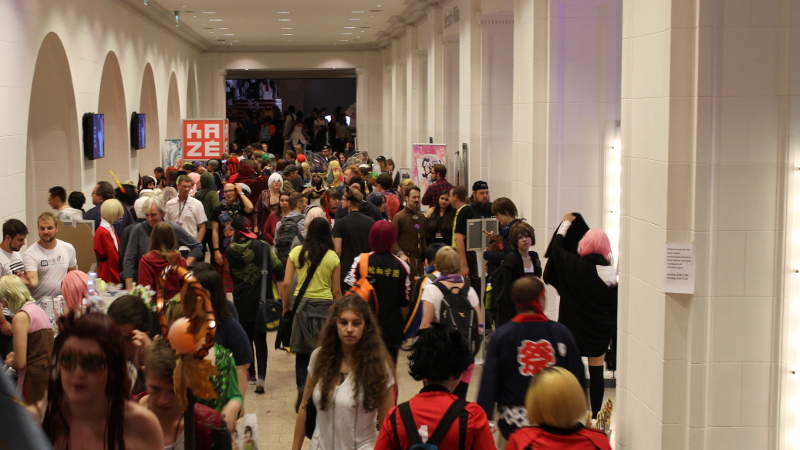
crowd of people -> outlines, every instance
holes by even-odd
[[[563,442],[562,448],[608,448],[608,437],[583,425],[589,410],[593,418],[602,408],[604,390],[602,368],[616,336],[616,275],[608,238],[601,229],[590,229],[579,215],[567,213],[549,245],[545,270],[534,247],[536,234],[509,197],[490,200],[488,183],[479,180],[470,187],[450,184],[445,165],[433,166],[432,183],[425,192],[395,171],[393,160],[332,149],[327,141],[270,152],[271,139],[241,147],[235,143],[221,159],[188,162],[117,184],[100,181],[91,192],[92,209],[83,211],[83,195],[57,186],[49,190],[49,203],[55,211],[40,213],[36,224],[39,240],[22,252],[29,230],[19,219],[4,222],[0,256],[0,296],[4,309],[0,347],[6,365],[16,372],[18,394],[38,420],[55,448],[183,449],[186,429],[195,429],[195,448],[227,448],[243,408],[248,384],[255,385],[255,394],[264,394],[267,372],[267,333],[278,314],[281,325],[276,345],[294,354],[297,416],[292,449],[299,450],[307,437],[315,449],[403,449],[426,442],[441,449],[493,449],[496,440],[509,449],[530,448],[531,442]],[[165,318],[170,324],[185,314],[180,299],[182,280],[165,269],[186,266],[209,295],[217,325],[213,348],[206,357],[217,370],[212,380],[217,399],[198,399],[193,427],[186,428],[172,377],[178,356],[159,334],[152,309],[141,296],[143,290],[160,288],[169,303]],[[78,269],[75,246],[57,238],[64,221],[94,220],[95,277],[130,293],[114,299],[103,314],[88,301],[90,277]],[[467,222],[472,219],[496,217],[500,231],[486,234],[489,245],[481,255],[466,249]],[[424,387],[408,402],[397,405],[397,372],[406,369]],[[545,281],[559,290],[559,323],[544,314],[547,299]],[[473,380],[475,357],[486,341],[486,356],[481,380]],[[62,315],[41,308],[51,299],[63,299]],[[478,386],[477,404],[465,401],[470,384]],[[588,382],[581,357],[589,357]],[[408,365],[399,357],[408,349]]]

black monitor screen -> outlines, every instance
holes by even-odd
[[[131,137],[131,147],[134,149],[142,149],[146,147],[146,118],[145,114],[139,114],[134,112],[131,117],[131,125],[130,129]]]
[[[86,113],[83,118],[83,129],[84,151],[84,155],[87,159],[92,160],[104,157],[104,115],[100,114]]]

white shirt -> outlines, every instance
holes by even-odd
[[[166,205],[166,214],[165,219],[182,227],[187,233],[196,238],[198,234],[198,226],[207,222],[207,219],[202,202],[190,196],[189,196],[185,202],[180,201],[179,196],[168,201]]]
[[[10,253],[0,248],[0,277],[12,274],[17,271],[24,271],[25,269],[22,259],[22,254],[19,252],[12,252]]]
[[[83,220],[83,211],[69,207],[65,207],[57,212],[56,217],[60,220],[64,221],[75,220]]]
[[[372,450],[375,446],[378,434],[375,423],[378,417],[377,409],[369,412],[364,410],[360,395],[356,401],[355,396],[354,373],[350,372],[345,378],[343,383],[337,386],[334,392],[328,397],[332,401],[326,412],[317,406],[317,416],[315,429],[310,447],[315,450]],[[318,347],[311,355],[308,371],[308,376],[313,377],[313,369],[320,350]],[[313,401],[316,406],[321,404],[321,392],[318,383],[313,390]],[[390,376],[384,388],[388,389],[395,384],[391,368],[386,368]]]
[[[25,268],[27,272],[38,272],[38,286],[30,292],[35,300],[46,296],[55,297],[61,294],[61,282],[71,267],[77,267],[76,251],[74,247],[69,243],[56,239],[56,246],[51,250],[44,249],[38,242],[29,247],[23,257]]]
[[[423,288],[421,299],[434,305],[434,321],[439,321],[441,303],[444,297],[443,293],[440,290],[434,283],[429,283]],[[474,308],[479,306],[479,299],[474,289],[470,288],[467,297],[472,307]],[[468,287],[470,283],[466,283],[464,288]]]

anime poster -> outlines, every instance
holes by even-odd
[[[414,161],[413,172],[413,179],[420,188],[423,196],[428,186],[432,183],[431,177],[433,166],[437,164],[446,164],[446,159],[447,151],[446,144],[413,144],[413,157]]]
[[[164,168],[172,166],[174,167],[179,158],[181,158],[182,154],[182,145],[181,147],[182,139],[166,139],[165,142],[165,149],[163,153],[165,157],[164,162]]]

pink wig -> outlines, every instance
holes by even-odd
[[[83,299],[89,296],[87,283],[89,278],[87,274],[79,270],[72,270],[74,271],[69,271],[62,281],[61,290],[65,303],[65,309],[71,309],[81,305]]]
[[[602,229],[592,228],[585,234],[579,243],[577,251],[580,256],[585,256],[592,253],[602,255],[608,262],[613,264],[613,256],[611,251],[610,242],[607,235]]]
[[[311,222],[316,218],[322,218],[327,220],[325,210],[321,207],[312,207],[307,210],[305,217],[305,228],[307,232]]]
[[[397,232],[393,224],[386,220],[381,220],[374,223],[370,230],[369,237],[369,245],[372,250],[377,253],[389,253],[392,247],[397,241]]]

